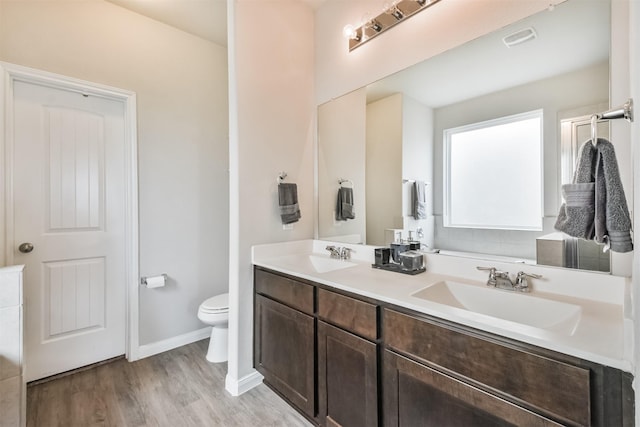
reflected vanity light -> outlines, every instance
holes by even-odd
[[[356,26],[349,24],[343,28],[343,36],[348,40],[349,52],[380,34],[412,16],[436,3],[441,0],[393,0],[395,1],[385,2],[382,12],[375,17],[371,17],[368,13],[363,16],[361,23]]]

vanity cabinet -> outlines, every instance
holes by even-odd
[[[266,382],[313,422],[322,426],[364,427],[463,426],[634,426],[634,398],[631,374],[612,368],[461,325],[390,304],[363,297],[255,267],[255,366],[264,376]]]
[[[323,289],[318,289],[318,331],[317,336],[318,350],[318,396],[320,425],[332,427],[342,426],[347,427],[374,427],[378,425],[378,369],[377,346],[377,306]]]
[[[315,399],[315,320],[313,316],[314,294],[314,287],[294,280],[261,271],[255,278],[256,292],[254,310],[254,361],[256,369],[263,375],[265,381],[306,415],[312,418],[316,415]]]

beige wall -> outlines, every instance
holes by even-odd
[[[312,238],[314,223],[314,170],[315,106],[313,94],[313,26],[313,10],[303,2],[296,0],[255,1],[251,0],[229,0],[230,102],[230,162],[231,178],[230,229],[230,281],[229,358],[227,384],[236,384],[248,375],[253,374],[253,276],[251,260],[251,246],[255,244]],[[288,174],[286,181],[297,183],[299,203],[302,217],[290,230],[284,230],[279,216],[276,178],[282,170]]]
[[[366,108],[366,121],[367,125],[366,140],[366,168],[367,244],[381,246],[385,245],[385,229],[402,228],[402,183],[403,127],[403,95],[398,93],[368,104]]]
[[[226,49],[222,47],[103,1],[61,1],[2,0],[0,12],[0,60],[130,90],[137,92],[138,120],[140,242],[140,275],[145,276],[166,272],[171,277],[167,288],[152,290],[140,289],[140,343],[148,344],[203,328],[196,316],[198,306],[205,298],[227,290],[228,254],[227,250],[228,208],[227,141],[228,126]]]

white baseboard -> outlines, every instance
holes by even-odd
[[[244,393],[261,384],[263,380],[263,376],[257,371],[253,370],[250,374],[246,375],[239,380],[231,377],[228,373],[226,376],[225,383],[225,389],[233,396],[238,396]]]
[[[149,344],[139,346],[137,354],[139,360],[140,359],[152,356],[167,351],[210,337],[211,331],[211,327],[209,326],[201,329],[160,341]]]

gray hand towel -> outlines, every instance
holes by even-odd
[[[281,219],[283,224],[288,224],[296,222],[301,218],[301,215],[298,203],[297,186],[295,183],[280,183],[278,186],[279,207]]]
[[[337,194],[336,211],[336,221],[345,221],[349,219],[355,219],[355,212],[353,202],[353,188],[340,187]]]
[[[631,238],[631,221],[624,191],[619,174],[617,161],[613,144],[605,139],[599,139],[596,147],[597,153],[595,180],[595,240],[599,243],[607,244],[612,251],[621,252],[628,252],[634,249]]]
[[[412,212],[414,219],[427,219],[426,206],[426,187],[424,182],[416,180],[413,184],[412,189]]]
[[[618,252],[627,252],[633,249],[631,238],[631,221],[622,184],[620,180],[617,162],[613,146],[609,141],[599,138],[595,147],[590,141],[585,142],[581,148],[572,184],[566,184],[561,187],[565,201],[562,205],[555,225],[556,229],[572,236],[589,240],[593,239],[597,242],[606,244],[611,250]]]

